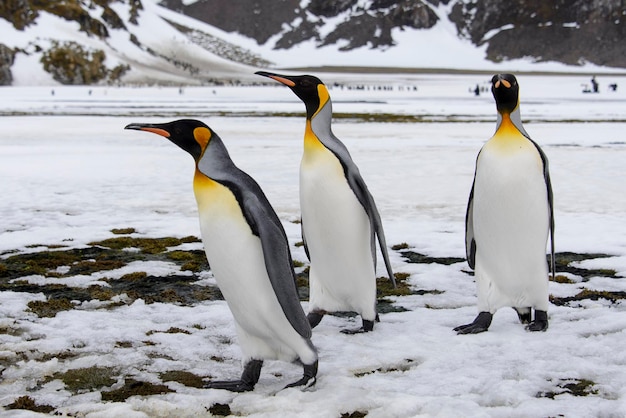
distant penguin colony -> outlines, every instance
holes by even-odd
[[[182,119],[167,123],[131,123],[124,128],[155,133],[168,139],[193,156],[195,164],[193,187],[197,203],[203,246],[216,281],[232,313],[242,353],[243,372],[239,380],[209,381],[205,387],[240,392],[253,390],[259,379],[264,360],[280,360],[300,363],[304,369],[302,378],[286,386],[307,389],[316,383],[319,356],[311,340],[312,329],[319,324],[326,313],[352,311],[361,316],[362,326],[341,331],[348,334],[371,332],[379,318],[376,306],[376,252],[378,243],[389,279],[395,284],[381,219],[376,204],[347,148],[331,131],[332,105],[328,90],[322,81],[311,75],[291,76],[259,71],[258,75],[270,78],[290,88],[304,103],[306,110],[303,153],[300,168],[300,196],[302,239],[310,262],[309,283],[309,311],[306,315],[300,304],[287,236],[277,215],[257,182],[235,165],[221,139],[211,128],[198,120]],[[547,157],[522,126],[519,110],[519,86],[514,75],[501,74],[493,76],[491,89],[497,106],[496,132],[479,151],[466,213],[465,235],[467,262],[475,271],[478,299],[478,314],[472,323],[453,328],[459,334],[474,334],[487,331],[497,309],[507,306],[514,308],[529,331],[545,331],[548,327],[548,264],[546,260],[546,242],[551,237],[551,269],[554,276],[554,229],[553,198]]]
[[[210,382],[206,387],[240,392],[252,390],[259,379],[262,364],[264,359],[297,360],[304,365],[303,378],[287,387],[310,387],[315,383],[318,365],[317,352],[311,341],[311,329],[299,301],[291,256],[286,235],[279,219],[258,184],[234,164],[219,136],[204,123],[194,120],[178,120],[173,122],[160,124],[132,123],[125,128],[155,133],[165,137],[193,156],[196,165],[193,186],[199,212],[201,235],[207,258],[219,287],[234,317],[238,336],[243,353],[244,370],[240,380]]]
[[[362,328],[342,331],[348,333],[371,332],[378,317],[376,309],[376,246],[375,241],[377,236],[389,278],[396,285],[388,255],[383,228],[375,202],[350,154],[345,146],[331,131],[332,106],[330,96],[326,87],[318,78],[309,75],[299,76],[288,76],[259,71],[256,74],[271,78],[289,87],[304,102],[306,109],[306,119],[304,137],[304,151],[300,168],[300,199],[302,219],[302,237],[310,263],[309,281],[310,295],[308,319],[312,327],[316,326],[327,312],[354,311],[362,317]]]
[[[554,275],[554,231],[553,198],[547,157],[538,145],[532,141],[522,125],[519,109],[519,86],[515,77],[509,73],[492,77],[492,90],[496,103],[498,115],[495,135],[481,148],[477,158],[474,182],[470,193],[466,216],[466,248],[468,264],[474,269],[478,293],[478,315],[472,323],[454,328],[460,334],[487,332],[494,313],[501,307],[509,306],[516,310],[522,323],[531,331],[545,331],[548,327],[548,271],[545,252],[547,239],[550,233],[552,270]],[[531,317],[532,308],[535,314]]]

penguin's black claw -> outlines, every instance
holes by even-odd
[[[216,381],[210,382],[204,385],[204,388],[209,389],[220,389],[227,390],[233,392],[245,392],[254,390],[254,385],[244,381],[240,380],[235,381]]]
[[[361,328],[358,328],[354,329],[342,329],[340,332],[344,334],[351,335],[353,335],[368,332]]]
[[[364,320],[363,321],[363,325],[361,328],[355,329],[345,329],[341,330],[342,333],[350,335],[364,333],[373,331],[374,325],[374,321]]]
[[[299,380],[286,386],[285,389],[289,388],[298,387],[303,391],[315,385],[318,366],[317,360],[314,364],[310,365],[304,365],[304,370],[303,377]]]
[[[457,334],[475,334],[487,331],[491,323],[493,315],[488,312],[480,312],[479,314],[471,324],[462,325],[454,328]]]
[[[311,328],[313,328],[317,326],[321,321],[324,315],[324,313],[320,312],[311,312],[307,314],[307,319]]]
[[[546,331],[548,328],[548,321],[547,312],[545,311],[535,310],[535,317],[534,321],[530,322],[530,324],[526,326],[526,330],[533,332],[542,331]]]

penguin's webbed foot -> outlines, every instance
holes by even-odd
[[[529,307],[525,308],[512,308],[517,312],[519,320],[523,324],[530,324],[531,322],[531,309],[532,308]]]
[[[487,331],[491,323],[493,315],[489,312],[480,312],[478,316],[474,320],[472,323],[455,327],[454,330],[459,334],[475,334]]]
[[[307,319],[311,328],[313,328],[317,326],[321,321],[325,314],[325,312],[317,311],[313,312],[309,312],[307,315]]]
[[[290,388],[298,387],[303,391],[315,385],[316,381],[316,377],[318,368],[318,361],[314,361],[316,362],[311,365],[304,365],[304,371],[303,376],[301,379],[286,386],[285,389]]]
[[[259,360],[251,360],[246,363],[240,380],[228,381],[215,381],[209,382],[203,387],[209,389],[221,389],[233,392],[243,392],[252,391],[259,379],[263,361]]]
[[[548,320],[547,311],[535,310],[535,318],[530,324],[526,326],[526,330],[533,332],[542,331],[546,331],[548,328]]]
[[[220,389],[227,390],[233,392],[245,392],[254,390],[254,385],[244,381],[240,380],[236,380],[234,381],[213,381],[208,383],[204,385],[204,388],[209,389]]]
[[[371,321],[363,319],[363,324],[361,328],[355,329],[345,329],[341,330],[342,333],[350,335],[358,334],[373,331],[374,325],[374,321]],[[377,315],[377,319],[379,320],[378,317]]]

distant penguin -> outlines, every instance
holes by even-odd
[[[258,184],[248,175],[235,166],[219,136],[200,121],[184,119],[168,123],[156,124],[133,123],[124,128],[155,133],[165,137],[193,156],[196,166],[193,186],[198,208],[202,238],[206,255],[219,287],[233,315],[243,355],[244,370],[240,380],[210,382],[206,387],[240,392],[253,390],[258,380],[264,359],[297,360],[304,365],[304,376],[286,387],[308,387],[315,384],[318,364],[317,352],[311,341],[311,328],[299,301],[288,241],[279,219]]]
[[[310,297],[308,320],[314,328],[327,312],[354,311],[362,317],[362,327],[355,330],[343,330],[344,334],[371,331],[378,316],[376,308],[376,236],[378,241],[389,277],[395,287],[395,281],[389,260],[382,223],[373,198],[344,144],[331,131],[332,106],[330,96],[326,86],[318,78],[309,75],[289,76],[263,72],[255,74],[271,78],[289,87],[306,105],[306,124],[304,136],[304,151],[300,169],[300,198],[303,242],[310,261]]]
[[[479,314],[472,323],[454,328],[459,334],[480,333],[488,330],[494,313],[501,307],[509,306],[516,310],[522,323],[530,324],[525,328],[531,331],[545,331],[548,327],[548,266],[546,260],[546,245],[549,234],[551,243],[551,270],[554,277],[554,231],[553,196],[546,155],[536,143],[532,141],[522,125],[519,110],[519,86],[514,74],[500,74],[492,77],[492,89],[498,112],[496,131],[492,138],[484,144],[477,157],[474,182],[470,193],[466,216],[466,248],[468,264],[474,269],[477,286]],[[530,316],[532,307],[535,311],[534,319]]]

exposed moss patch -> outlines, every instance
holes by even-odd
[[[146,335],[148,336],[152,335],[156,333],[167,333],[172,334],[181,333],[190,335],[192,333],[188,331],[177,327],[170,327],[169,329],[165,331],[161,331],[153,330],[147,332]]]
[[[169,381],[174,381],[188,387],[200,388],[204,388],[204,383],[203,378],[193,373],[185,371],[168,371],[159,375],[162,381],[166,382]]]
[[[91,84],[96,83],[106,78],[108,71],[105,65],[106,55],[104,51],[92,49],[86,49],[77,42],[70,41],[61,43],[53,40],[52,47],[48,50],[44,51],[41,60],[44,70],[49,73],[54,79],[62,84],[71,85]]]
[[[391,246],[391,249],[397,251],[410,248],[408,247],[410,246],[406,243],[402,243]]]
[[[67,266],[72,264],[81,260],[80,256],[71,252],[63,251],[43,251],[35,253],[14,255],[4,260],[5,269],[2,277],[15,278],[20,276],[33,275],[46,275],[49,271],[62,266]]]
[[[212,415],[219,416],[227,416],[231,415],[231,410],[228,404],[215,403],[208,410]]]
[[[587,379],[560,379],[560,380],[555,391],[545,392],[540,392],[535,396],[540,398],[543,397],[553,399],[557,396],[564,394],[569,394],[573,396],[582,396],[597,395],[599,390],[595,389],[594,390],[595,382]]]
[[[176,251],[167,251],[167,247],[190,243],[200,242],[198,238],[192,236],[181,238],[170,237],[151,239],[120,236],[106,240],[92,243],[90,247],[83,248],[15,254],[9,256],[0,263],[0,291],[7,290],[21,292],[44,293],[49,301],[34,303],[31,309],[36,313],[49,316],[67,308],[71,310],[68,300],[82,302],[94,299],[104,301],[111,300],[114,296],[125,294],[121,301],[108,305],[113,306],[125,303],[131,303],[139,297],[148,303],[156,302],[190,304],[205,300],[222,300],[223,296],[216,286],[197,286],[198,275],[183,275],[173,274],[163,277],[151,276],[141,271],[129,273],[116,280],[104,278],[99,280],[107,282],[109,286],[92,285],[88,288],[74,288],[61,284],[50,283],[43,285],[31,284],[19,278],[32,275],[41,275],[47,278],[64,278],[79,274],[84,275],[120,268],[134,261],[166,261],[179,265],[181,270],[196,272],[210,269],[203,250]],[[130,232],[131,228],[116,231]],[[127,251],[132,247],[137,251]]]
[[[170,327],[165,333],[173,334],[180,333],[184,334],[191,335],[191,332],[188,331],[177,327]]]
[[[431,257],[426,255],[411,251],[407,250],[408,251],[402,251],[401,254],[410,263],[429,264],[433,263],[446,265],[450,265],[461,262],[465,262],[465,258],[451,257]]]
[[[28,396],[21,396],[14,401],[10,404],[5,407],[8,409],[12,409],[29,410],[35,412],[47,414],[55,410],[55,408],[51,406],[47,405],[37,405],[33,399]]]
[[[196,250],[182,251],[178,250],[166,253],[167,258],[177,262],[182,263],[181,270],[186,271],[199,272],[204,270],[208,270],[210,267],[206,258],[205,252],[202,250]]]
[[[74,393],[80,393],[94,391],[113,385],[118,380],[114,377],[119,373],[116,370],[110,367],[103,367],[93,366],[93,367],[69,370],[64,373],[58,373],[53,376],[53,378],[62,380],[65,385],[66,389]]]
[[[146,279],[148,275],[146,272],[141,271],[139,272],[135,272],[126,274],[122,276],[121,276],[119,280],[124,281],[135,281],[142,280]]]
[[[360,411],[355,411],[351,412],[343,413],[339,416],[342,418],[363,418],[367,416],[368,412]]]
[[[557,272],[565,272],[582,277],[585,281],[591,277],[602,277],[617,278],[615,270],[609,269],[587,269],[571,266],[571,263],[590,259],[601,258],[608,258],[613,256],[601,253],[581,253],[583,254],[568,252],[555,253],[555,263]]]
[[[370,374],[379,373],[403,372],[407,371],[416,366],[417,364],[414,360],[410,359],[406,359],[399,364],[384,366],[372,369],[357,371],[353,373],[355,377],[362,377]]]
[[[562,306],[574,301],[591,300],[596,301],[600,299],[604,299],[612,303],[616,303],[620,300],[626,299],[626,291],[602,291],[594,290],[584,289],[575,296],[565,297],[557,297],[550,295],[550,302],[558,306]]]
[[[110,231],[110,232],[116,235],[126,235],[131,234],[136,232],[135,228],[115,228]]]
[[[58,312],[70,310],[74,308],[74,306],[71,301],[65,298],[61,298],[57,299],[52,299],[45,301],[30,301],[27,305],[29,309],[39,317],[54,317]]]
[[[549,278],[549,280],[557,283],[567,284],[571,284],[575,283],[574,281],[566,276],[562,275],[555,275],[555,277],[553,279],[551,275]]]
[[[132,379],[126,379],[123,387],[112,391],[106,391],[102,392],[102,400],[104,401],[123,402],[131,396],[148,396],[175,392],[164,385],[154,384],[147,382],[139,381]]]
[[[396,288],[393,287],[393,283],[386,277],[380,277],[376,279],[377,293],[378,297],[393,296],[403,296],[407,295],[412,294],[411,288],[407,281],[411,274],[406,273],[396,272],[394,276],[396,283]]]
[[[174,247],[186,243],[201,242],[197,237],[190,236],[178,239],[173,237],[157,238],[139,238],[127,237],[125,236],[106,239],[102,241],[88,243],[89,245],[96,246],[101,246],[119,250],[133,248],[139,248],[143,253],[150,254],[158,254],[166,251],[168,247]]]

